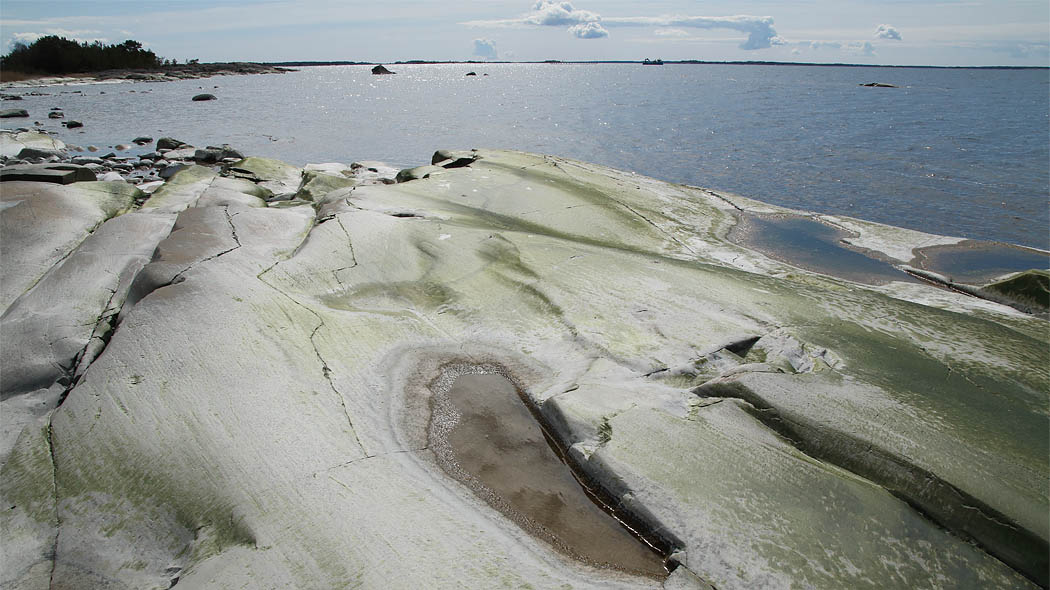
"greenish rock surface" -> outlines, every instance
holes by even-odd
[[[1050,271],[1042,270],[1029,270],[988,285],[979,290],[985,296],[1018,306],[1023,309],[1035,312],[1045,312],[1050,311]]]
[[[321,176],[250,157],[228,169],[240,182],[198,166],[179,172],[138,209],[111,221],[148,215],[171,222],[171,231],[137,250],[152,252],[141,271],[117,271],[126,294],[102,349],[75,369],[71,382],[37,376],[32,387],[66,397],[21,422],[2,465],[3,588],[71,587],[432,588],[1028,588],[1046,586],[1050,340],[1045,320],[993,302],[919,283],[860,284],[803,270],[728,241],[740,211],[784,212],[755,201],[551,156],[484,150],[435,154],[438,163],[395,185],[309,186]],[[584,479],[647,533],[672,542],[667,579],[640,578],[578,562],[528,533],[442,469],[428,442],[436,386],[453,365],[510,378]],[[75,252],[98,223],[129,208],[134,196],[82,220],[60,245],[22,253],[3,238],[3,270],[25,268],[4,309],[51,269],[94,264]],[[905,261],[913,248],[955,240],[837,217],[865,247]],[[21,217],[20,245],[42,235],[49,218]],[[18,337],[44,354],[50,331],[36,328]],[[71,306],[98,302],[99,284],[67,295]],[[204,197],[218,186],[261,202]],[[311,198],[272,201],[252,191],[259,187],[277,194]],[[4,400],[27,399],[23,386]]]
[[[268,158],[254,157],[249,157],[232,164],[228,168],[229,172],[238,177],[247,179],[257,183],[262,187],[270,191],[275,195],[292,195],[297,192],[302,182],[302,176],[303,170],[280,161]]]
[[[354,179],[342,174],[333,174],[320,171],[305,170],[303,174],[301,186],[294,198],[309,201],[316,201],[336,190],[355,186],[358,182]]]

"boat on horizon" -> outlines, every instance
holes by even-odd
[[[664,65],[664,63],[662,59],[650,60],[649,58],[645,58],[642,63],[642,65]]]

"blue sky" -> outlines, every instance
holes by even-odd
[[[739,1],[657,0],[646,2],[614,0],[441,0],[390,0],[382,2],[319,0],[175,0],[4,0],[0,5],[0,44],[5,54],[17,40],[28,42],[46,34],[115,43],[134,38],[163,57],[209,61],[359,60],[363,61],[496,59],[519,60],[637,60],[641,58],[837,62],[907,65],[1050,65],[1050,4],[1045,0],[843,0]]]

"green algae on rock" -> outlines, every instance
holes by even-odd
[[[1045,319],[926,283],[863,284],[806,270],[728,240],[742,213],[794,213],[738,197],[555,157],[503,150],[435,153],[436,166],[405,175],[397,185],[314,186],[293,201],[253,195],[256,187],[285,198],[304,189],[302,169],[250,157],[221,173],[192,169],[177,174],[139,211],[127,213],[134,195],[90,212],[61,244],[71,254],[97,224],[113,215],[179,215],[147,265],[136,274],[110,337],[72,383],[55,382],[65,401],[23,427],[3,466],[5,567],[0,584],[138,587],[200,586],[301,587],[769,588],[1046,587],[1048,490],[1048,337]],[[599,567],[552,547],[446,472],[429,434],[436,394],[430,385],[454,364],[500,367],[585,479],[621,514],[672,542],[666,581]],[[916,248],[959,241],[855,220],[819,218],[851,231],[850,243],[906,263]],[[59,261],[51,251],[27,253],[16,267],[5,230],[3,270],[22,268],[20,294]],[[230,190],[263,202],[206,193],[232,179]],[[26,244],[43,227],[21,216]]]

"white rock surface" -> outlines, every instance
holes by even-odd
[[[196,167],[179,173],[135,214],[178,219],[131,285],[115,332],[58,409],[26,424],[0,472],[0,529],[5,537],[1,585],[136,588],[190,588],[436,588],[531,587],[536,588],[1033,587],[1031,565],[1047,542],[1045,320],[990,308],[948,311],[924,305],[921,289],[897,299],[890,287],[873,288],[796,269],[726,240],[742,201],[560,158],[484,150],[473,164],[390,186],[355,186],[316,195],[314,205],[277,200],[262,208],[213,190],[228,180]],[[649,528],[674,541],[677,570],[666,580],[639,578],[577,562],[530,535],[440,468],[428,445],[432,387],[451,363],[499,371],[514,381],[585,474]],[[256,171],[278,170],[282,194],[293,183],[293,169],[260,162]],[[252,187],[239,183],[222,189],[250,196]],[[54,267],[26,255],[21,267]]]

